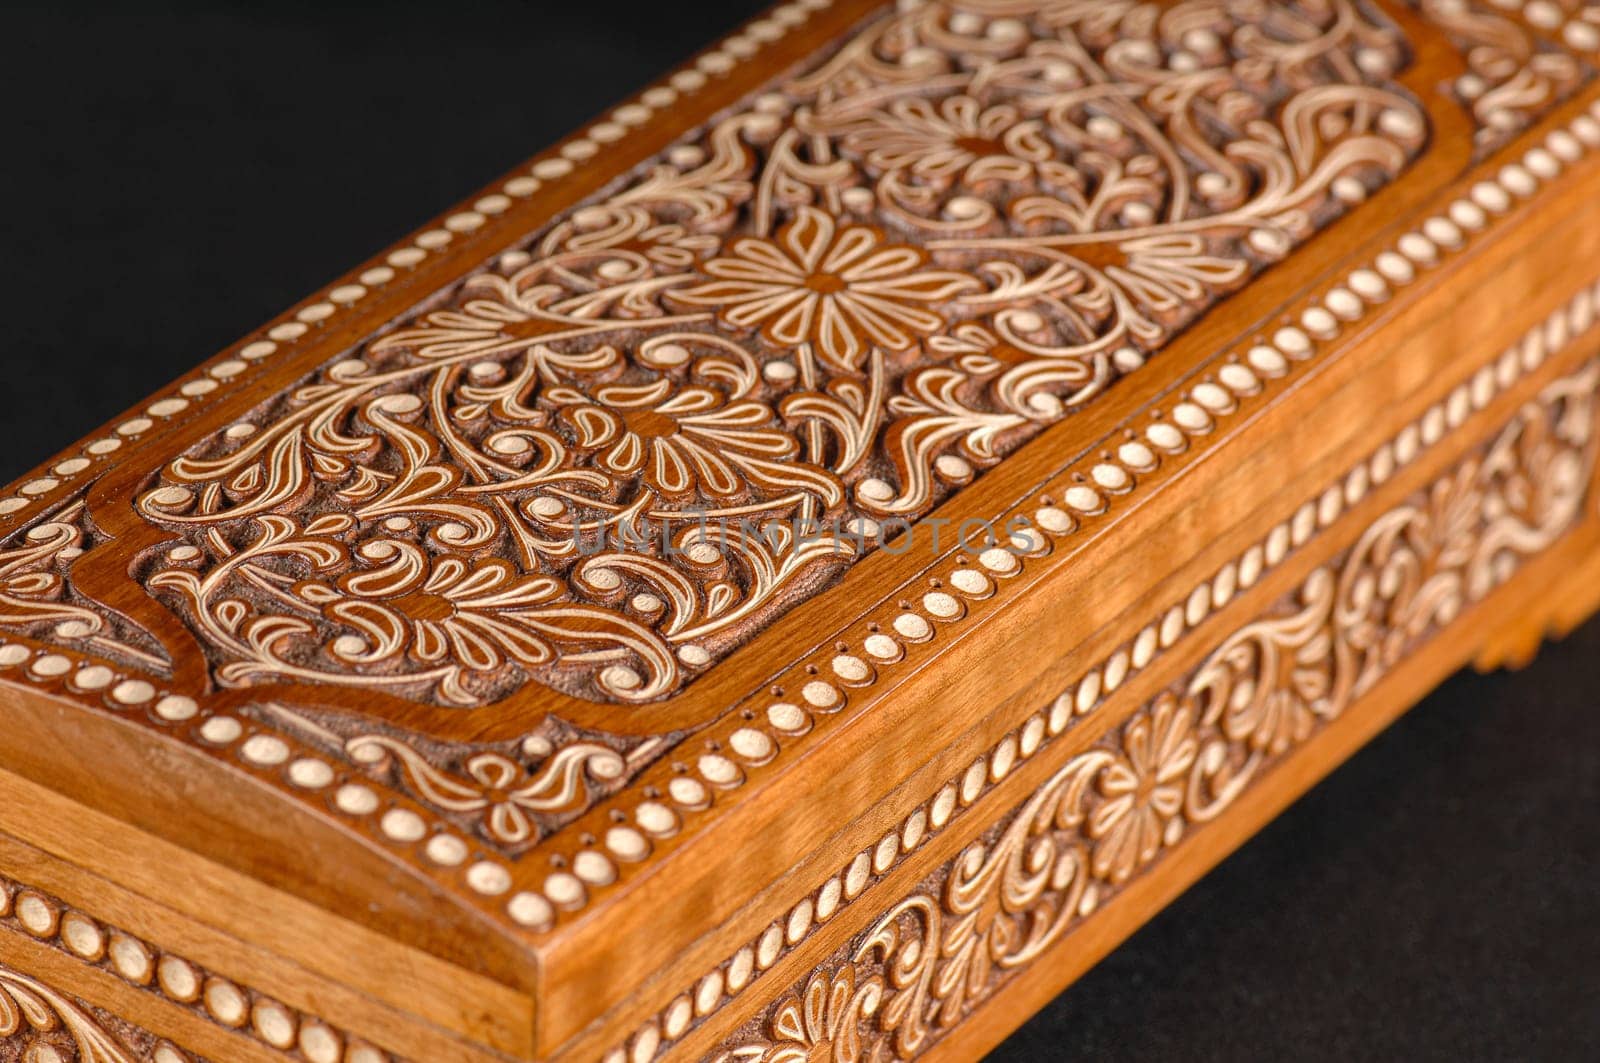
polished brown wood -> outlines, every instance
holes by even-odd
[[[1599,575],[1595,414],[1600,395],[1600,107],[1591,77],[1600,31],[1579,5],[1442,2],[906,4],[786,3],[0,492],[0,1060],[340,1060],[966,1058],[990,1045],[1455,667],[1512,663],[1595,609]]]

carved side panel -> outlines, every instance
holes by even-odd
[[[135,1024],[93,1006],[0,962],[0,1063],[202,1063],[206,1061],[148,1033]]]
[[[1017,808],[888,910],[872,927],[787,991],[723,1048],[724,1063],[807,1059],[840,1062],[917,1056],[1132,880],[1158,867],[1165,854],[1221,814],[1275,763],[1310,740],[1418,645],[1513,575],[1520,561],[1548,547],[1581,518],[1594,493],[1598,365],[1549,387],[1484,449],[1368,526],[1352,548],[1312,572],[1294,593],[1228,637],[1200,666],[1095,746],[1068,761]]]
[[[236,1032],[263,1047],[309,1063],[403,1063],[396,1058],[312,1015],[306,1014],[136,935],[128,933],[29,885],[0,876],[0,927],[49,946],[73,962],[102,970],[156,999],[184,1008],[221,1031]],[[206,1063],[198,1057],[139,1028],[138,1024],[112,1016],[0,961],[0,1063]]]

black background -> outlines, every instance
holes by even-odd
[[[9,6],[0,29],[0,482],[11,479],[316,287],[505,171],[757,9],[755,4],[439,3],[424,5]],[[1522,673],[1456,677],[1266,830],[1010,1039],[995,1059],[1600,1059],[1600,828],[1600,625],[1591,622]]]

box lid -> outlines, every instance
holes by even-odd
[[[805,0],[780,6],[406,241],[361,266],[0,493],[0,689],[9,723],[0,766],[88,811],[305,906],[294,918],[394,948],[441,1004],[416,1007],[451,1036],[509,1056],[599,1055],[646,1030],[681,1031],[811,933],[999,777],[1037,734],[972,761],[1071,678],[1057,731],[1208,609],[1182,603],[1110,665],[1082,674],[1102,632],[1275,492],[1260,441],[1294,439],[1310,463],[1346,444],[1360,422],[1295,404],[1305,380],[1358,359],[1377,327],[1420,311],[1439,279],[1516,257],[1505,235],[1589,185],[1600,128],[1572,102],[1591,68],[1522,21],[1464,4],[1053,4],[889,5]],[[406,1008],[360,966],[272,919],[206,909],[218,886],[105,867],[107,878]],[[48,830],[13,812],[0,827],[38,843]],[[660,1022],[689,985],[694,1013]]]

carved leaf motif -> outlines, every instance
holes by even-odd
[[[1467,72],[1449,87],[1458,100],[1469,109],[1478,127],[1474,138],[1481,154],[1502,144],[1550,106],[1569,95],[1585,78],[1584,64],[1569,52],[1542,43],[1527,23],[1505,10],[1507,5],[1468,0],[1411,0],[1430,20],[1446,30],[1467,62]]]
[[[37,980],[0,964],[0,1038],[26,1039],[60,1030],[65,1033],[75,1054],[74,1063],[139,1063],[131,1052],[72,1000]],[[36,1059],[61,1059],[56,1049],[40,1040]]]
[[[168,660],[150,635],[107,606],[74,593],[69,576],[73,563],[94,545],[95,534],[82,502],[67,505],[48,521],[33,526],[14,544],[0,549],[0,625],[37,635],[48,633],[55,640],[133,662],[137,667],[160,674],[168,671]]]
[[[407,786],[424,803],[445,813],[464,813],[478,816],[481,830],[496,844],[514,849],[536,839],[536,818],[583,808],[590,796],[585,778],[604,783],[621,779],[627,767],[623,756],[607,746],[591,742],[566,744],[530,772],[511,759],[497,752],[481,752],[466,759],[457,772],[441,769],[407,743],[384,735],[366,734],[349,740],[344,749],[357,763],[378,764],[387,756],[399,761]]]

